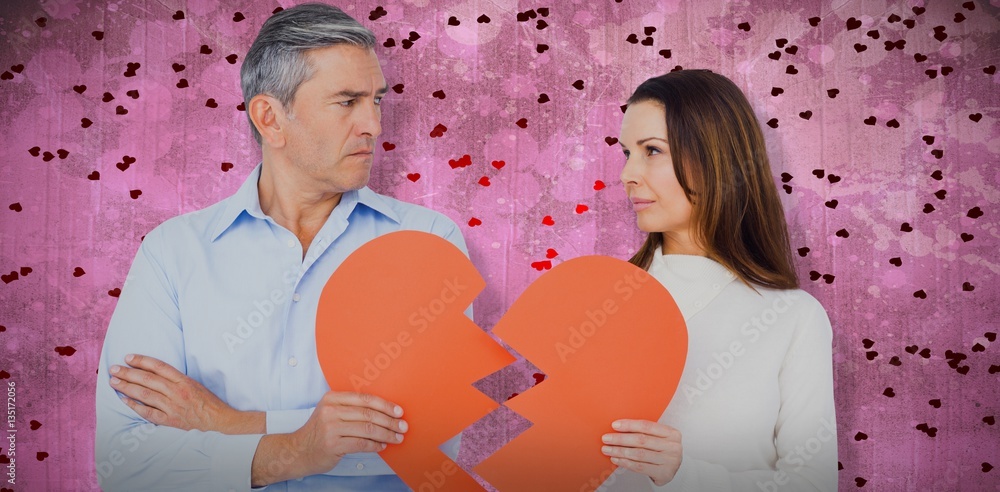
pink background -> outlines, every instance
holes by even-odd
[[[928,3],[846,0],[797,2],[644,0],[551,2],[386,0],[339,5],[396,46],[378,49],[389,84],[406,86],[385,99],[383,141],[396,147],[378,152],[371,188],[442,212],[458,222],[488,286],[476,301],[476,322],[489,329],[540,271],[530,266],[555,248],[553,263],[592,253],[627,258],[642,241],[618,179],[623,155],[605,140],[618,135],[623,102],[638,82],[676,67],[708,68],[728,76],[747,92],[765,128],[772,164],[788,214],[797,261],[804,288],[824,303],[832,319],[842,488],[878,490],[1000,490],[1000,427],[992,420],[999,412],[1000,357],[994,335],[998,330],[998,201],[999,3],[942,1]],[[119,1],[6,1],[0,9],[0,197],[0,274],[0,378],[17,382],[18,485],[4,490],[94,490],[94,388],[98,354],[122,282],[143,234],[167,218],[207,206],[233,193],[260,158],[239,105],[238,66],[259,26],[282,1]],[[472,466],[526,427],[525,421],[501,409],[468,431],[460,462]],[[531,386],[533,369],[523,362],[479,384],[499,402]],[[454,170],[447,161],[469,154],[472,165]],[[516,13],[547,6],[523,23]],[[421,36],[407,50],[400,44],[413,31]],[[448,128],[442,137],[429,136],[438,123]],[[377,5],[388,15],[368,20]],[[644,26],[656,27],[646,47]],[[141,64],[129,77],[127,63]],[[903,39],[903,49],[885,49]]]

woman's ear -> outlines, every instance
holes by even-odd
[[[282,130],[281,122],[286,120],[283,107],[277,99],[265,94],[258,94],[252,98],[247,110],[250,117],[261,136],[262,144],[274,148],[281,148],[286,144],[285,136]]]

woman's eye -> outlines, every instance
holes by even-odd
[[[623,154],[626,160],[630,157],[630,152],[628,151],[623,151]]]
[[[659,154],[662,152],[658,148],[650,146],[651,147],[647,147],[648,156],[649,155],[654,155]]]

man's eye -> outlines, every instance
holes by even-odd
[[[349,107],[353,105],[355,101],[354,99],[350,99],[352,100],[343,101],[339,103],[338,104],[344,107]]]
[[[380,105],[382,101],[383,97],[381,96],[376,96],[375,99],[375,103],[376,105]]]

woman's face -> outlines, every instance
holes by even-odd
[[[637,224],[640,230],[649,233],[661,232],[665,234],[665,243],[669,244],[671,239],[682,244],[690,244],[692,238],[690,222],[692,207],[677,179],[674,169],[667,140],[667,131],[664,108],[658,103],[650,100],[629,105],[623,119],[619,141],[627,160],[620,176],[637,217]]]

